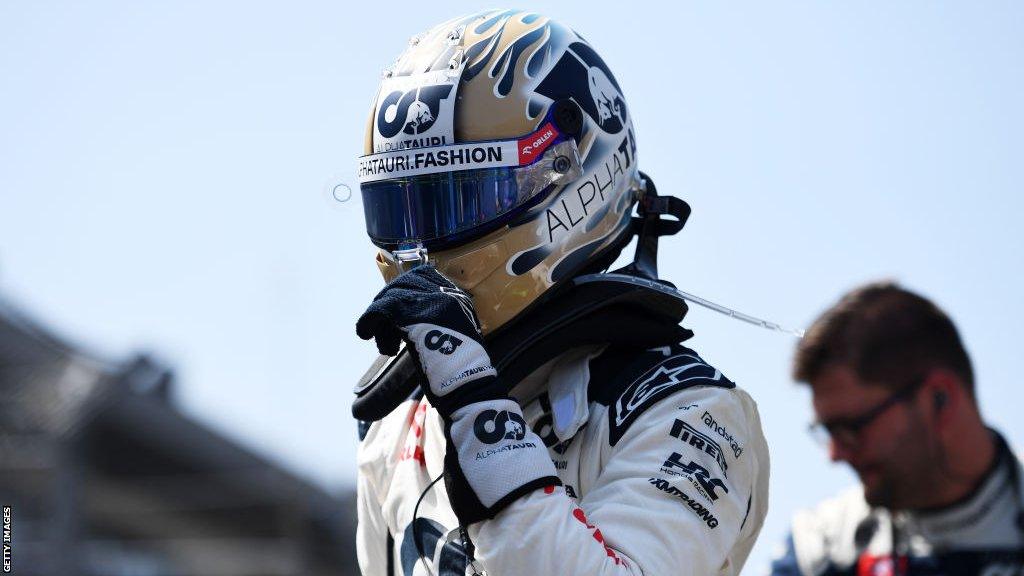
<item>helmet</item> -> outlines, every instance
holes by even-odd
[[[584,39],[564,25],[532,12],[488,11],[447,21],[410,40],[409,47],[385,72],[367,123],[363,156],[358,159],[358,172],[368,234],[378,248],[377,263],[387,281],[411,265],[427,260],[472,296],[485,334],[509,323],[553,288],[580,273],[608,266],[631,236],[630,219],[641,181],[638,173],[634,132],[622,91],[608,67]]]

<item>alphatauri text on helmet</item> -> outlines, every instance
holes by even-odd
[[[630,144],[631,130],[617,148],[606,159],[600,167],[586,174],[586,178],[577,184],[574,190],[565,192],[557,203],[552,204],[546,211],[546,222],[549,242],[553,242],[557,230],[562,229],[567,233],[584,221],[607,202],[610,192],[626,178],[632,162],[632,154],[636,147]]]
[[[515,167],[536,163],[546,150],[560,140],[561,135],[553,124],[549,122],[537,130],[517,140],[473,142],[412,150],[404,149],[373,154],[359,158],[358,178],[361,183],[393,178],[399,178],[431,173],[504,167]]]
[[[514,166],[518,166],[519,162],[515,141],[446,146],[415,151],[400,151],[377,154],[360,158],[357,176],[360,182],[365,182],[411,176],[442,171],[453,171]]]
[[[430,136],[432,137],[414,138],[393,142],[386,142],[378,146],[378,152],[383,152],[397,150],[406,150],[416,148],[423,148],[439,146],[447,144],[448,142],[445,136]]]

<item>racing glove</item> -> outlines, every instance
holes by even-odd
[[[538,488],[561,484],[544,444],[526,424],[519,405],[497,386],[497,373],[484,346],[479,323],[471,297],[431,266],[423,265],[398,276],[381,291],[357,322],[356,333],[363,339],[374,338],[381,354],[395,355],[404,339],[427,379],[424,394],[444,419],[447,444],[445,459],[445,483],[454,512],[464,525],[490,518],[519,497]]]

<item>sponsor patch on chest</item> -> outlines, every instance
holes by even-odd
[[[731,388],[735,385],[724,377],[720,371],[706,363],[694,353],[688,352],[670,357],[645,372],[624,390],[622,394],[609,406],[609,443],[614,446],[637,418],[641,414],[661,399],[680,390],[700,385]]]

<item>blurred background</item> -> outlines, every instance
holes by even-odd
[[[365,229],[353,170],[381,70],[401,52],[408,37],[444,19],[485,7],[471,3],[51,2],[0,2],[0,504],[14,506],[14,573],[78,575],[259,575],[356,574],[353,540],[356,428],[350,414],[351,388],[375,355],[373,346],[354,337],[354,321],[381,285]],[[526,6],[570,24],[598,49],[624,89],[637,129],[639,163],[663,191],[686,198],[694,213],[682,234],[662,242],[661,274],[686,291],[788,326],[804,326],[848,288],[868,280],[891,277],[935,299],[956,320],[975,363],[983,415],[1019,447],[1024,435],[1018,408],[1024,396],[1014,377],[1022,312],[1024,73],[1024,4],[1012,2],[682,3],[669,7],[565,1]],[[808,393],[788,377],[795,339],[694,307],[688,317],[695,349],[758,399],[773,458],[771,512],[743,574],[763,573],[794,512],[856,482],[846,467],[832,465],[804,431],[812,417]],[[341,182],[356,192],[344,203],[330,193]]]

